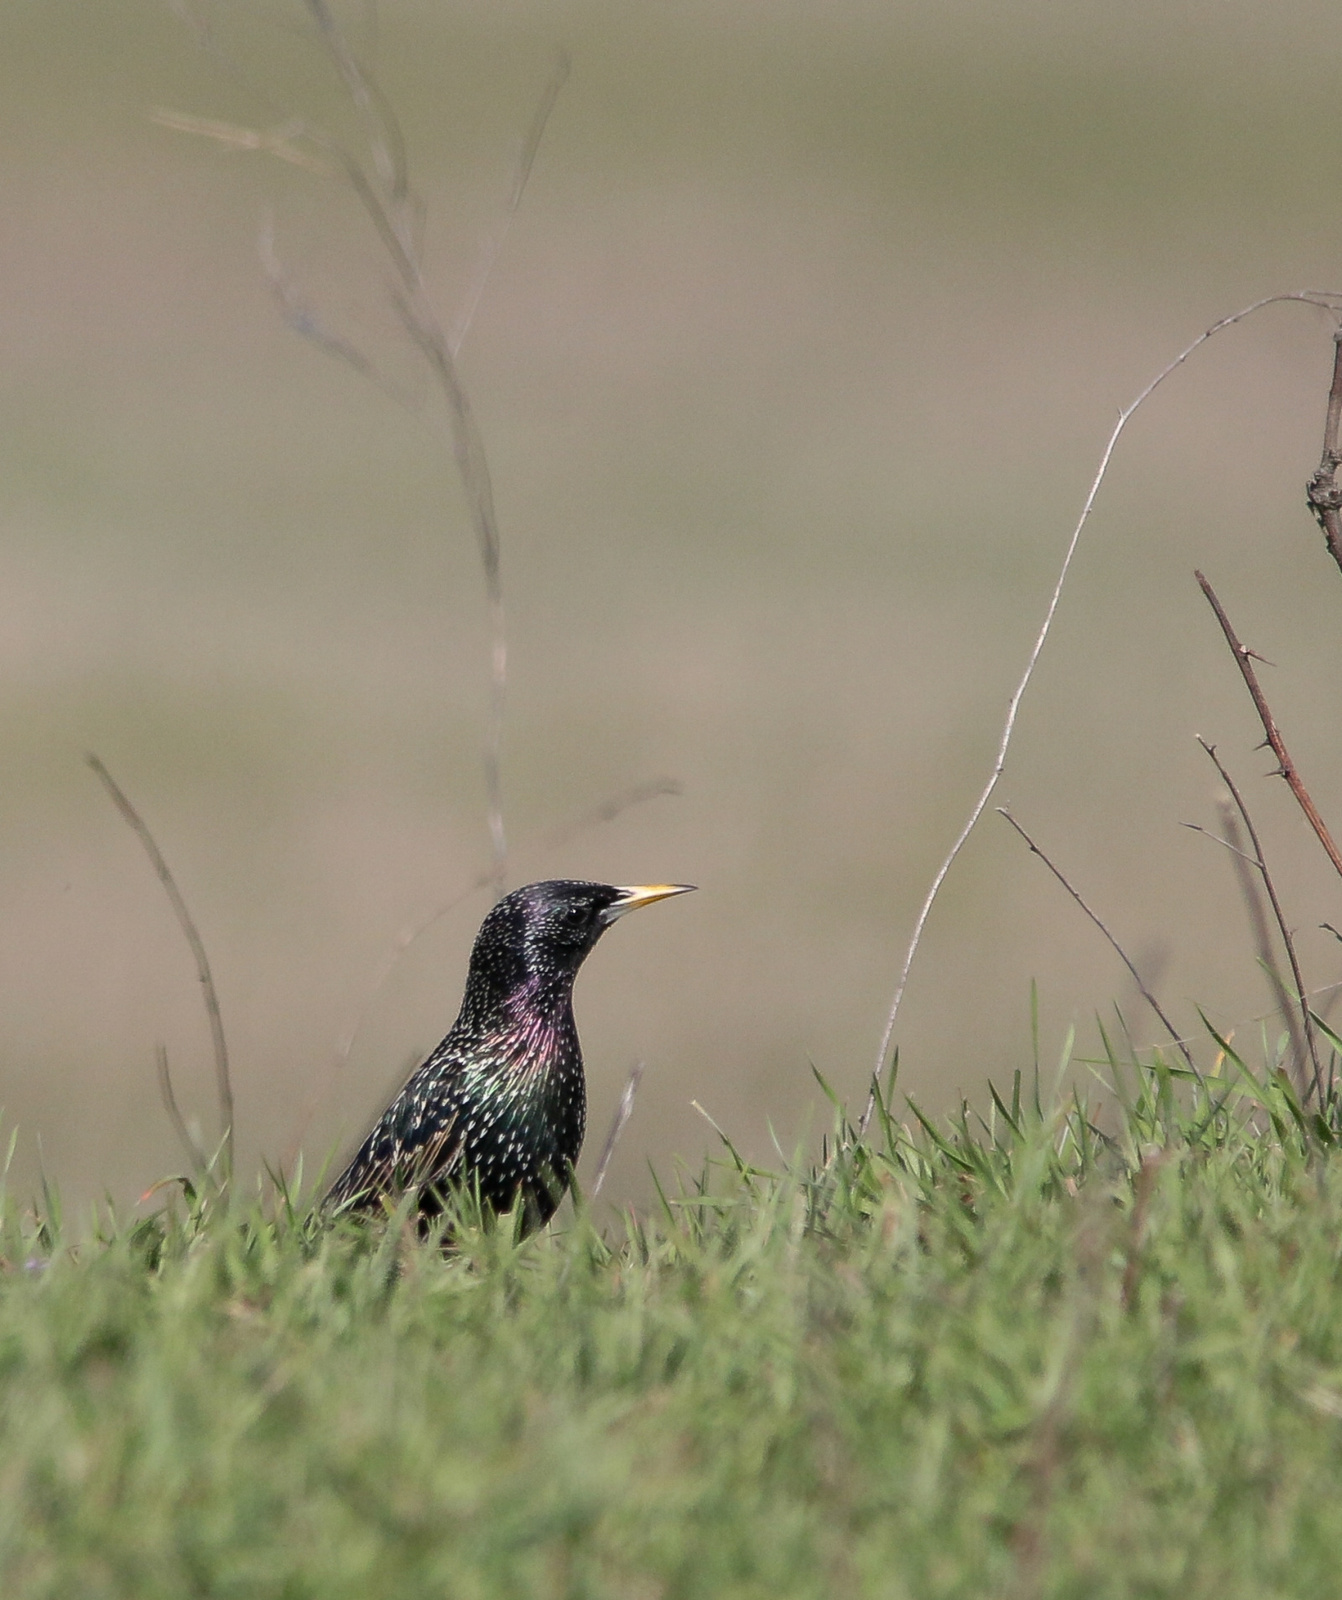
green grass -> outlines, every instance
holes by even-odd
[[[1334,1592],[1342,1526],[1342,1166],[1333,1153],[1335,1119],[1305,1117],[1280,1078],[1253,1079],[1229,1058],[1220,1077],[1197,1083],[1157,1063],[1126,1069],[1127,1108],[1099,1112],[1016,1093],[940,1128],[878,1114],[864,1143],[839,1114],[823,1160],[764,1174],[732,1160],[680,1185],[660,1214],[602,1234],[583,1213],[533,1240],[464,1223],[451,1258],[401,1227],[320,1226],[289,1203],[179,1206],[133,1225],[110,1222],[74,1243],[53,1202],[7,1207],[0,1295],[0,1592],[7,1596],[534,1597],[1321,1595]]]

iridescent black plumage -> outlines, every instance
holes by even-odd
[[[586,1109],[585,1078],[570,998],[580,964],[612,921],[630,909],[686,890],[682,885],[618,886],[562,880],[532,884],[501,899],[487,915],[474,944],[461,1011],[450,1032],[408,1081],[327,1195],[328,1206],[371,1207],[410,1188],[419,1191],[420,1214],[427,1217],[439,1210],[437,1194],[444,1184],[472,1185],[488,1208],[501,1213],[524,1201],[528,1229],[548,1221],[568,1185],[582,1145]]]

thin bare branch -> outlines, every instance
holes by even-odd
[[[420,257],[422,205],[411,185],[406,142],[399,120],[376,80],[348,43],[327,0],[305,0],[305,7],[359,117],[370,160],[368,167],[349,149],[319,128],[295,120],[271,135],[166,113],[167,125],[209,136],[236,147],[311,162],[300,147],[309,144],[325,158],[316,167],[344,175],[382,243],[396,275],[394,302],[407,335],[425,358],[446,406],[452,452],[467,503],[484,574],[490,631],[490,692],[484,748],[487,823],[494,865],[491,881],[497,898],[504,892],[507,867],[501,764],[508,663],[499,531],[488,463],[480,430],[455,358],[461,336],[450,340],[425,288]],[[562,62],[546,89],[524,145],[508,207],[515,212],[567,67]],[[287,318],[307,336],[369,376],[371,365],[355,347],[324,329],[305,309],[281,300]],[[476,309],[472,301],[461,334]]]
[[[1167,364],[1120,414],[1102,453],[1098,468],[1069,541],[1043,620],[1021,678],[1010,699],[993,767],[961,830],[938,869],[918,912],[876,1057],[868,1100],[858,1131],[864,1135],[876,1105],[876,1087],[883,1073],[911,969],[928,919],[946,877],[987,806],[1004,771],[1019,709],[1050,631],[1079,541],[1090,516],[1116,447],[1131,418],[1153,393],[1211,338],[1272,304],[1303,303],[1336,312],[1342,305],[1342,292],[1306,290],[1267,296],[1214,323]]]
[[[303,125],[295,120],[273,130],[255,129],[178,112],[165,108],[157,108],[150,113],[150,120],[164,128],[207,138],[230,149],[271,154],[288,163],[326,177],[335,175],[331,166],[297,145],[294,140],[303,136]]]
[[[358,161],[333,140],[310,133],[340,164],[386,247],[400,283],[394,299],[407,333],[425,357],[446,403],[453,454],[475,531],[484,575],[491,630],[491,689],[484,758],[488,826],[494,860],[493,884],[496,897],[503,895],[506,877],[507,851],[502,792],[501,757],[507,681],[507,637],[501,569],[501,547],[491,479],[482,437],[449,340],[434,309],[423,280],[415,222],[419,212],[409,183],[404,136],[393,112],[370,75],[351,51],[325,0],[306,0],[307,6],[364,122],[377,179],[370,178]]]
[[[98,756],[91,752],[86,755],[86,762],[100,780],[122,816],[139,839],[162,885],[195,961],[212,1040],[217,1094],[224,1154],[225,1182],[231,1180],[234,1168],[234,1105],[228,1054],[219,1002],[206,951],[195,923],[170,869],[148,827]]]
[[[1301,1012],[1305,1043],[1310,1062],[1314,1091],[1323,1099],[1323,1082],[1302,972],[1295,951],[1294,941],[1267,865],[1260,838],[1244,798],[1213,745],[1199,736],[1197,741],[1212,762],[1225,785],[1244,824],[1254,853],[1254,861],[1269,899],[1288,958]],[[1301,1080],[1300,1087],[1305,1102],[1309,1097],[1309,1086]],[[1291,1015],[1289,1007],[1284,1007],[1284,1015],[1289,1019]],[[1303,1080],[1303,1054],[1300,1061]],[[1275,970],[1269,963],[1269,974]]]
[[[258,254],[282,319],[290,329],[329,355],[343,362],[407,410],[415,410],[411,398],[385,378],[371,359],[349,340],[329,329],[278,258],[273,225],[267,220],[258,237]]]
[[[346,40],[325,0],[306,0],[307,8],[363,122],[379,179],[388,189],[394,202],[400,203],[410,195],[406,144],[399,120],[371,74],[360,62]]]
[[[1254,857],[1208,829],[1199,824],[1185,822],[1180,825],[1187,829],[1198,833],[1221,846],[1229,853],[1240,858],[1252,866],[1258,866]]]
[[[1231,857],[1231,864],[1245,905],[1257,957],[1288,1033],[1292,1077],[1306,1099],[1310,1090],[1306,1072],[1306,1056],[1310,1056],[1317,1076],[1317,1060],[1307,1045],[1295,1007],[1297,1003],[1303,1008],[1305,1028],[1309,1027],[1308,1003],[1304,1001],[1294,1002],[1279,968],[1269,929],[1263,878],[1265,863],[1241,848],[1241,823],[1232,800],[1222,796],[1218,806]]]
[[[663,776],[633,786],[596,804],[569,821],[543,834],[534,847],[537,853],[546,853],[557,849],[601,825],[612,821],[627,811],[659,797],[679,797],[683,792],[682,786],[677,779]]]
[[[501,549],[490,474],[482,440],[470,401],[440,323],[435,319],[421,286],[397,301],[406,330],[421,350],[437,378],[447,404],[454,457],[471,512],[484,575],[491,625],[491,692],[484,760],[489,829],[494,858],[493,882],[496,898],[504,893],[507,859],[501,776],[501,753],[507,682],[507,637],[501,569]]]
[[[595,1200],[601,1191],[616,1146],[631,1116],[635,1097],[645,1070],[645,1062],[638,1062],[631,1071],[623,1091],[602,1150],[590,1193],[590,1199]]]
[[[160,1093],[169,1122],[183,1147],[192,1166],[193,1172],[198,1180],[208,1169],[208,1159],[193,1137],[182,1115],[176,1099],[170,1072],[166,1047],[161,1043],[156,1046],[156,1070]]]
[[[1207,579],[1199,570],[1194,575],[1215,614],[1253,701],[1265,734],[1266,740],[1278,762],[1278,775],[1284,778],[1337,872],[1342,876],[1342,857],[1305,786],[1286,747],[1252,664],[1255,654],[1240,642],[1224,609]]]
[[[457,356],[473,322],[477,310],[521,204],[533,165],[554,107],[570,73],[570,61],[567,53],[561,52],[544,89],[526,136],[521,146],[513,183],[500,224],[487,243],[475,280],[465,298],[451,333],[450,346],[453,357]]]
[[[1327,406],[1323,446],[1320,465],[1306,487],[1307,500],[1324,534],[1327,547],[1336,564],[1342,569],[1342,490],[1337,483],[1337,470],[1342,461],[1342,452],[1339,448],[1339,428],[1342,423],[1342,328],[1334,333],[1335,350],[1333,375]]]
[[[998,807],[998,811],[1027,844],[1032,853],[1037,855],[1075,902],[1102,934],[1128,970],[1141,995],[1166,1029],[1172,1041],[1191,1070],[1196,1074],[1197,1070],[1189,1049],[1144,981],[1137,968],[1105,924],[1061,871],[1005,807]]]

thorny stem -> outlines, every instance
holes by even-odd
[[[938,869],[918,912],[876,1057],[867,1104],[858,1131],[864,1135],[875,1109],[877,1086],[883,1072],[910,973],[928,919],[944,881],[987,806],[1004,771],[1019,708],[1049,633],[1079,541],[1089,518],[1119,440],[1129,421],[1146,400],[1205,343],[1222,331],[1239,323],[1265,307],[1280,303],[1303,303],[1336,312],[1342,305],[1342,292],[1304,290],[1267,296],[1214,323],[1171,360],[1121,412],[1102,453],[1099,465],[1071,536],[1044,617],[1021,678],[1010,699],[995,761],[986,783],[961,830]]]
[[[1265,740],[1278,761],[1278,775],[1284,778],[1337,872],[1342,876],[1342,857],[1305,786],[1287,749],[1252,665],[1253,652],[1240,642],[1224,609],[1207,579],[1200,571],[1195,571],[1195,576],[1215,614],[1253,701],[1265,734]]]

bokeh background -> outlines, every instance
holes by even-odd
[[[577,994],[593,1104],[586,1176],[631,1064],[648,1069],[606,1193],[646,1199],[648,1174],[714,1145],[696,1099],[757,1158],[826,1122],[811,1066],[860,1101],[918,902],[990,766],[1002,715],[1116,410],[1205,325],[1264,293],[1342,285],[1342,34],[1333,4],[789,0],[646,4],[389,2],[339,12],[406,123],[437,303],[450,321],[502,216],[520,139],[561,48],[573,68],[462,357],[496,482],[512,642],[505,771],[513,875],[697,881],[702,893],[622,924],[585,969]],[[21,1183],[43,1166],[72,1204],[134,1197],[181,1162],[154,1086],[154,1044],[167,1045],[183,1105],[213,1130],[209,1045],[192,964],[146,859],[82,760],[96,749],[141,808],[178,876],[214,960],[234,1062],[243,1171],[303,1144],[310,1165],[351,1141],[455,1013],[469,943],[489,898],[462,892],[489,865],[481,769],[488,648],[479,566],[431,389],[395,330],[385,265],[347,193],[311,173],[165,129],[155,108],[266,128],[296,114],[348,132],[351,118],[296,4],[213,5],[214,55],[166,1],[2,0],[0,46],[0,1091]],[[1342,586],[1301,497],[1318,454],[1333,340],[1324,313],[1282,306],[1217,339],[1138,416],[1117,455],[1028,700],[1001,795],[1106,916],[1190,1034],[1199,1004],[1251,1046],[1267,1002],[1226,855],[1181,823],[1216,824],[1217,784],[1193,734],[1215,739],[1252,798],[1313,984],[1339,977],[1339,888],[1256,745],[1257,724],[1191,571],[1203,566],[1256,649],[1287,737],[1323,811],[1342,823]],[[1159,1037],[1112,954],[1000,819],[988,814],[935,909],[898,1028],[905,1086],[936,1110],[1031,1062],[1030,983],[1037,979],[1046,1070],[1075,1022],[1082,1056],[1117,1001],[1141,1042]],[[267,227],[295,283],[378,363],[396,399],[297,337],[279,318],[257,252]],[[632,786],[666,776],[683,787],[548,848],[544,837]],[[455,900],[370,1003],[368,991],[398,934]],[[333,1063],[362,1014],[348,1066]]]

